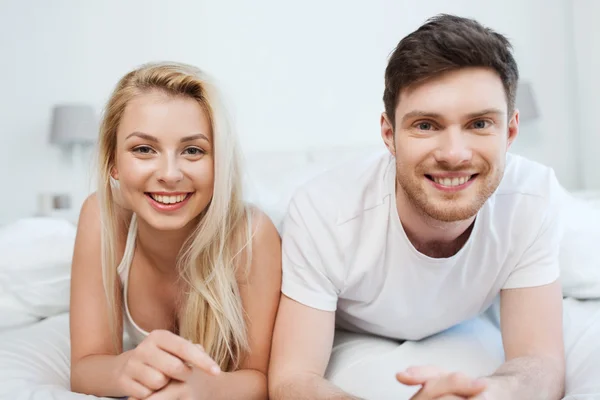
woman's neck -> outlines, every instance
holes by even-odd
[[[165,275],[173,275],[178,273],[176,267],[178,256],[184,243],[195,227],[195,222],[191,222],[185,227],[181,229],[172,231],[165,231],[157,230],[152,227],[143,220],[138,219],[137,243],[136,245],[143,253],[144,258],[146,259],[152,268]]]

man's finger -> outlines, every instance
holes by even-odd
[[[204,371],[211,375],[218,375],[221,371],[219,365],[210,357],[204,351],[201,346],[195,344],[169,331],[153,331],[152,333],[159,332],[155,334],[155,342],[158,347],[174,355],[183,361]]]
[[[432,366],[414,366],[408,368],[404,371],[402,371],[396,374],[396,379],[401,383],[409,386],[420,385],[424,383],[429,380],[433,379],[438,378],[448,373],[442,369],[438,367]]]
[[[487,383],[483,380],[473,379],[462,373],[451,373],[436,379],[433,379],[426,382],[413,398],[415,400],[423,400],[436,399],[441,396],[446,395],[452,395],[469,398],[477,395],[483,392],[487,387]]]

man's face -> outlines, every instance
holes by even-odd
[[[439,221],[450,222],[465,220],[474,216],[498,186],[504,174],[506,151],[518,133],[518,111],[508,120],[506,95],[500,78],[494,71],[483,68],[465,68],[443,74],[402,91],[395,112],[395,131],[391,126],[387,116],[383,115],[381,121],[382,136],[388,148],[395,156],[396,162],[398,190],[403,190],[407,198],[422,214]]]

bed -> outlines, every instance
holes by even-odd
[[[96,397],[69,392],[69,288],[70,264],[76,228],[68,221],[49,218],[26,218],[0,228],[0,368],[0,399],[25,400],[72,400]],[[412,364],[432,363],[451,370],[459,370],[475,375],[490,373],[502,362],[503,354],[496,309],[491,308],[485,315],[422,341],[399,344],[393,341],[340,332],[336,336],[332,357],[327,370],[327,378],[343,388],[367,399],[408,399],[415,389],[403,387],[394,381],[394,372]],[[596,250],[600,237],[600,192],[579,192],[569,196],[569,204],[566,208],[568,222],[561,251],[561,276],[565,298],[565,332],[568,366],[568,392],[565,400],[600,400],[600,340],[600,270],[600,257]],[[284,212],[284,205],[290,195],[291,185],[287,180],[288,189],[282,195],[269,197],[267,188],[255,185],[263,195],[256,198],[256,202],[264,207],[277,224]],[[329,165],[323,165],[307,170],[304,158],[295,164],[296,178],[308,177]],[[265,173],[273,170],[272,165],[265,164]],[[283,156],[288,164],[294,164],[290,157]]]

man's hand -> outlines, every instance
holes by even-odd
[[[460,400],[464,399],[473,400],[482,400],[487,399],[484,394],[488,384],[482,379],[473,379],[464,374],[456,372],[449,373],[439,368],[432,366],[423,366],[421,367],[411,367],[404,371],[396,374],[396,379],[401,383],[405,385],[412,386],[421,385],[421,389],[411,397],[411,400]]]

